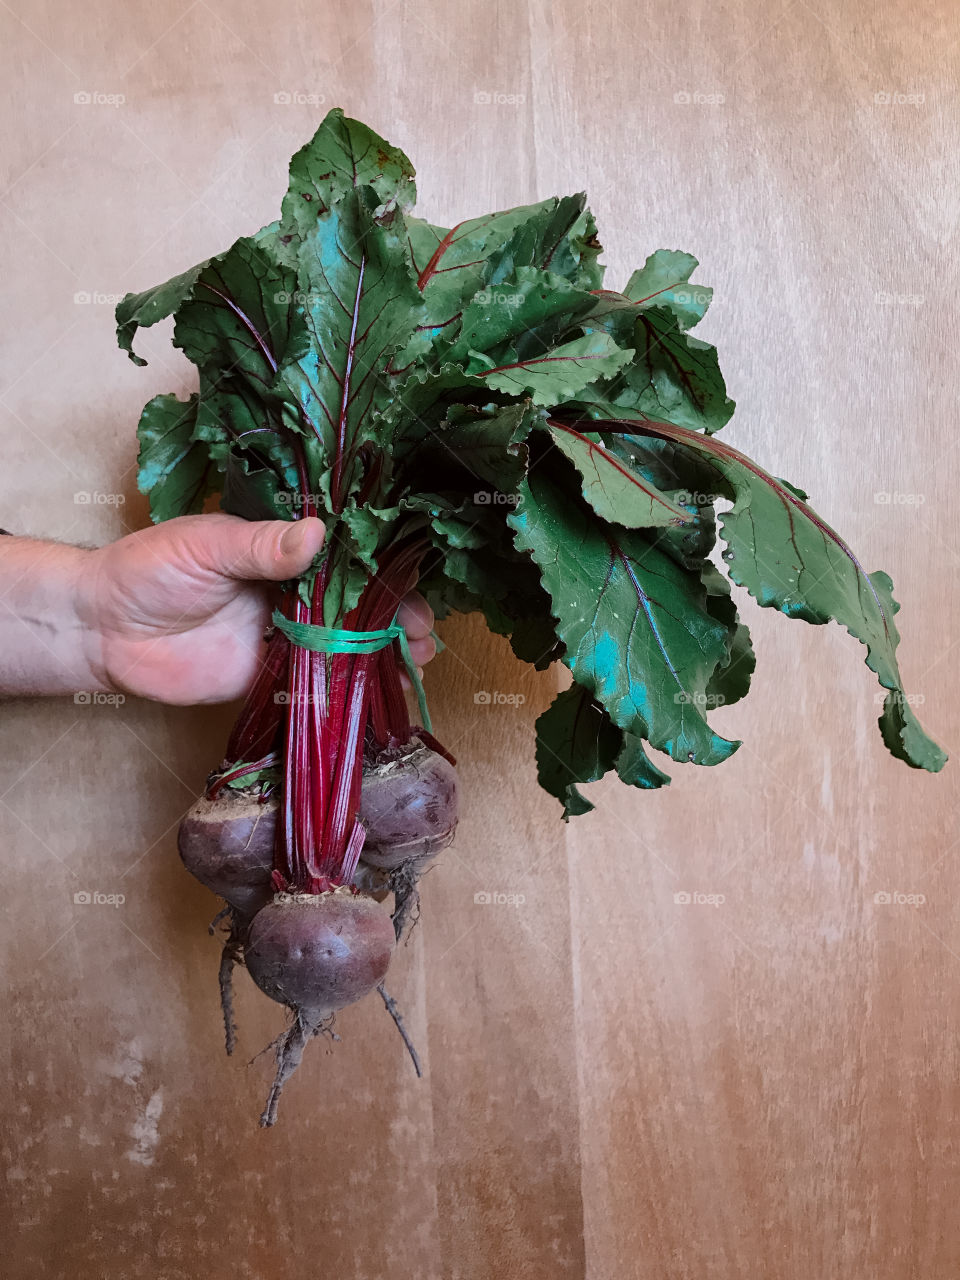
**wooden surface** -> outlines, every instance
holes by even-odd
[[[5,890],[4,1272],[15,1277],[252,1280],[517,1277],[946,1280],[960,1267],[960,1120],[957,764],[933,779],[891,761],[875,733],[875,686],[858,645],[836,627],[811,629],[747,605],[761,661],[750,700],[715,716],[720,732],[745,738],[739,754],[716,771],[677,768],[671,788],[650,796],[598,784],[596,813],[565,827],[534,785],[532,725],[559,677],[528,674],[473,619],[450,626],[428,683],[439,731],[461,758],[466,807],[458,845],[425,881],[423,918],[391,976],[428,1069],[419,1083],[383,1010],[371,1000],[341,1015],[341,1044],[318,1046],[288,1091],[277,1130],[255,1128],[270,1060],[247,1063],[281,1028],[280,1012],[243,983],[239,1059],[223,1058],[215,989],[216,944],[205,933],[215,903],[177,864],[174,827],[220,751],[231,711],[22,702],[3,707],[0,802]],[[738,411],[726,437],[811,491],[821,512],[898,585],[904,674],[935,737],[957,746],[957,95],[960,13],[952,4],[526,1],[297,3],[60,4],[14,0],[0,5],[4,109],[0,212],[2,525],[80,542],[103,542],[146,520],[134,487],[134,424],[147,397],[188,382],[163,333],[144,335],[151,366],[139,371],[113,350],[111,296],[157,283],[275,216],[288,159],[332,104],[366,120],[409,152],[419,172],[420,208],[437,222],[586,187],[616,285],[657,246],[694,251],[717,297],[702,332],[717,343]],[[474,704],[477,690],[524,694],[523,706]],[[122,907],[74,904],[82,890],[125,895]],[[478,891],[524,896],[520,906],[475,904]],[[724,895],[719,907],[676,903],[681,892]],[[882,892],[925,895],[921,906],[874,902]],[[124,505],[73,501],[81,493],[125,495]]]

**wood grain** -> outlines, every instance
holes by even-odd
[[[6,1270],[18,1277],[292,1280],[326,1273],[356,1280],[587,1276],[594,1280],[808,1280],[812,1276],[945,1280],[958,1274],[960,945],[956,766],[931,779],[888,759],[875,732],[875,686],[857,645],[837,628],[802,628],[745,602],[761,663],[749,703],[717,712],[717,727],[745,744],[721,770],[678,769],[671,788],[649,796],[598,783],[595,813],[565,827],[535,785],[532,724],[561,677],[527,672],[473,619],[449,623],[428,686],[439,730],[460,758],[467,803],[458,844],[425,882],[422,916],[390,979],[427,1065],[419,1083],[381,1006],[369,1001],[342,1014],[339,1043],[319,1046],[289,1089],[281,1125],[265,1134],[254,1125],[271,1065],[253,1056],[280,1030],[276,1011],[243,985],[239,1061],[222,1056],[208,896],[179,869],[173,831],[222,744],[232,710],[19,702],[3,706],[0,805],[4,857]],[[897,582],[904,675],[932,732],[949,747],[958,740],[957,636],[957,67],[960,15],[949,3],[628,4],[623,0],[292,2],[185,0],[176,8],[101,0],[79,8],[18,0],[0,7],[4,91],[0,248],[6,305],[0,374],[3,526],[84,543],[105,542],[146,520],[134,483],[134,423],[148,396],[189,383],[164,331],[144,335],[145,372],[113,352],[111,296],[160,281],[274,216],[287,159],[332,104],[368,121],[414,158],[423,212],[439,221],[585,187],[597,216],[614,285],[658,246],[694,251],[717,297],[705,322],[739,404],[728,438],[812,493],[821,513]],[[122,909],[75,906],[78,890],[125,894]],[[479,690],[522,694],[523,705],[477,705]],[[79,492],[123,494],[125,503],[75,503]],[[75,94],[124,95],[122,105],[74,103]],[[919,907],[874,900],[896,892],[924,896]],[[724,899],[714,907],[675,900],[693,892]],[[510,894],[519,906],[474,901],[482,893]]]

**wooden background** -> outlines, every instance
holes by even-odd
[[[382,1008],[372,1000],[340,1016],[341,1044],[314,1047],[271,1133],[255,1127],[272,1064],[245,1065],[281,1028],[279,1012],[243,981],[241,1055],[224,1059],[215,990],[216,944],[205,933],[215,902],[179,868],[174,826],[219,754],[232,711],[24,702],[3,707],[0,789],[4,881],[6,1273],[14,1277],[251,1280],[522,1277],[940,1280],[960,1267],[960,941],[956,763],[934,779],[891,761],[876,734],[876,688],[859,646],[838,628],[796,624],[746,603],[761,662],[749,703],[716,714],[719,731],[746,739],[738,755],[716,771],[677,767],[672,787],[653,796],[599,784],[596,813],[566,827],[534,786],[533,721],[557,687],[556,674],[530,675],[472,619],[452,625],[427,683],[439,731],[460,756],[466,802],[459,841],[425,883],[423,918],[391,976],[428,1069],[419,1083]],[[614,0],[407,0],[304,3],[1,0],[2,525],[93,545],[145,522],[134,486],[134,422],[148,396],[188,385],[165,331],[144,336],[150,367],[139,371],[112,348],[112,297],[159,282],[273,218],[288,158],[336,104],[407,149],[418,169],[422,211],[438,222],[586,187],[616,285],[657,246],[694,251],[718,296],[702,334],[717,343],[738,412],[726,436],[811,492],[821,512],[898,585],[904,675],[933,734],[957,747],[957,260],[960,13],[953,4]],[[74,904],[79,891],[125,895],[123,907]],[[523,705],[476,705],[478,690],[524,695]],[[480,891],[523,895],[521,906],[476,905]],[[680,892],[724,895],[722,906],[678,905]],[[882,892],[924,895],[921,906],[875,903]]]

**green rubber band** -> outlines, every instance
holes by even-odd
[[[380,630],[363,632],[299,622],[288,619],[276,609],[272,618],[273,623],[295,646],[317,652],[332,653],[371,654],[379,651],[398,641],[406,670],[416,695],[423,728],[432,734],[432,725],[422,680],[413,660],[405,630],[395,622],[390,627]]]

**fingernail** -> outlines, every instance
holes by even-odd
[[[284,531],[280,539],[276,558],[279,559],[288,556],[295,556],[302,552],[305,538],[305,531],[302,520],[299,520],[289,528]]]

